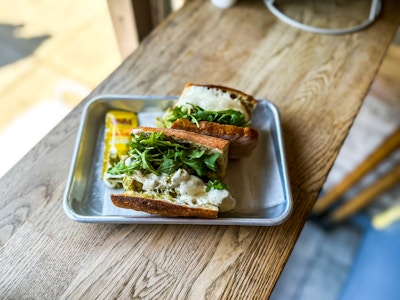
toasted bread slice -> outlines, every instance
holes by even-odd
[[[131,209],[148,213],[162,216],[175,217],[187,217],[210,218],[217,218],[219,210],[217,206],[209,204],[198,207],[192,207],[188,205],[184,205],[172,203],[164,200],[156,199],[146,198],[142,195],[131,193],[127,194],[115,194],[111,195],[111,199],[114,205],[118,207]]]
[[[230,125],[220,124],[212,122],[202,121],[199,122],[199,127],[195,124],[186,119],[180,119],[172,123],[171,128],[189,131],[219,138],[224,139],[230,142],[229,151],[229,158],[233,159],[237,159],[250,156],[252,152],[256,147],[258,143],[258,131],[250,127],[241,127]]]

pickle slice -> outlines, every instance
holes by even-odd
[[[111,167],[115,164],[125,155],[126,155],[129,149],[130,135],[132,129],[138,126],[138,121],[137,114],[130,112],[125,111],[111,110],[106,113],[105,120],[105,127],[104,142],[105,146],[103,158],[102,179],[107,169]]]

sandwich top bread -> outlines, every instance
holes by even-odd
[[[253,97],[238,90],[222,86],[214,85],[202,85],[187,83],[179,99],[173,108],[168,110],[163,117],[163,126],[169,128],[185,130],[212,136],[228,140],[231,144],[229,154],[229,158],[240,158],[249,156],[257,145],[258,141],[258,132],[253,128],[249,127],[252,115],[257,102]]]
[[[226,173],[228,160],[229,142],[225,140],[182,130],[139,127],[132,131],[132,139],[129,145],[130,149],[127,155],[105,173],[104,178],[106,184],[113,187],[117,184],[123,185],[124,193],[111,195],[112,202],[115,206],[166,216],[178,216],[212,218],[216,218],[219,212],[234,209],[235,201],[222,181]]]

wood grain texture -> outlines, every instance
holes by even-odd
[[[284,266],[376,72],[398,24],[400,9],[396,0],[385,1],[383,13],[374,25],[358,33],[341,36],[322,36],[300,31],[279,21],[269,13],[261,1],[240,1],[230,10],[218,10],[207,1],[192,0],[180,11],[172,15],[147,38],[140,47],[87,98],[0,180],[0,294],[4,298],[21,298],[44,299],[65,298],[228,299],[266,299],[270,294]],[[81,113],[84,105],[91,97],[102,93],[175,95],[180,93],[185,83],[190,81],[231,86],[250,94],[271,99],[280,109],[294,202],[293,214],[285,224],[273,227],[146,225],[82,224],[68,219],[62,209],[62,200]]]

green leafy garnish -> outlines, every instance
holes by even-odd
[[[211,111],[205,110],[198,106],[190,104],[191,107],[180,106],[176,106],[171,109],[165,116],[164,121],[166,127],[170,127],[173,122],[179,119],[187,119],[191,122],[195,124],[199,127],[199,122],[201,121],[216,122],[214,123],[233,125],[242,127],[250,125],[245,120],[245,116],[241,112],[234,110],[230,109],[221,111]]]
[[[217,179],[212,180],[208,181],[207,185],[206,192],[208,192],[212,189],[223,190],[223,189],[227,189],[227,186],[223,183]]]
[[[125,174],[130,175],[136,170],[145,170],[159,176],[162,173],[171,174],[180,168],[184,169],[190,173],[198,176],[204,180],[218,178],[218,173],[217,160],[221,153],[206,154],[205,149],[194,149],[188,144],[182,144],[173,142],[167,139],[163,132],[154,132],[150,134],[141,134],[137,136],[131,136],[130,149],[128,153],[128,157],[122,160],[106,171],[113,175]]]

